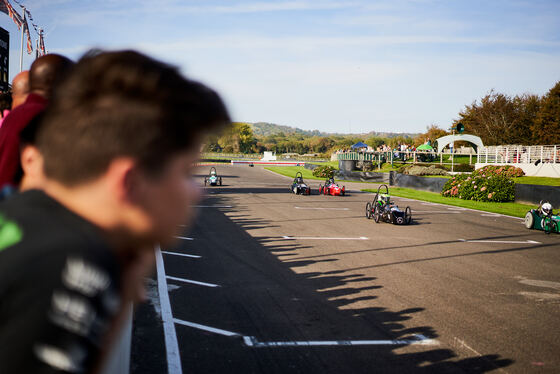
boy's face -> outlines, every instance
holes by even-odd
[[[146,228],[148,236],[163,244],[172,241],[174,236],[179,232],[179,225],[189,225],[194,217],[194,205],[199,201],[202,195],[200,187],[193,181],[193,173],[198,156],[196,152],[185,152],[175,156],[167,162],[161,174],[155,178],[144,177],[140,196],[142,208],[146,216]]]

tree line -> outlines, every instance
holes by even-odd
[[[485,145],[502,145],[511,144],[534,145],[547,145],[560,144],[560,81],[543,96],[529,94],[517,95],[513,97],[505,94],[492,91],[482,98],[465,107],[459,114],[459,118],[455,123],[461,122],[465,127],[465,132],[480,137]]]
[[[465,126],[465,133],[479,136],[485,145],[501,145],[512,144],[537,145],[560,144],[560,81],[549,92],[542,96],[527,94],[512,96],[492,90],[482,98],[465,107],[459,114],[459,118],[454,121],[453,126],[460,122]],[[339,149],[348,149],[351,145],[361,141],[374,148],[384,145],[394,148],[401,144],[416,146],[449,134],[447,130],[433,124],[427,127],[426,131],[413,137],[407,134],[390,137],[357,135],[324,135],[317,132],[310,133],[300,132],[282,132],[265,135],[256,135],[250,123],[234,122],[219,135],[215,135],[209,138],[205,146],[205,151],[235,153],[261,153],[265,151],[273,151],[279,153],[318,154],[326,156]]]

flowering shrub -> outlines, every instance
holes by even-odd
[[[512,179],[502,175],[467,175],[463,174],[457,175],[447,181],[442,190],[442,195],[449,197],[456,197],[467,200],[499,202],[514,201],[515,185]]]
[[[480,175],[485,176],[496,175],[500,175],[512,178],[515,177],[519,177],[524,175],[523,169],[510,165],[506,165],[498,166],[492,165],[488,165],[484,167],[473,172],[473,175]]]
[[[334,167],[330,166],[321,166],[314,169],[312,174],[316,177],[325,178],[332,178],[334,175],[334,171],[335,171]]]

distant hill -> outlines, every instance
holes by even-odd
[[[280,133],[289,134],[300,134],[306,136],[327,136],[330,134],[315,130],[310,131],[301,129],[294,127],[286,126],[263,122],[259,122],[257,123],[248,123],[252,128],[254,135],[259,136],[267,136],[276,134]]]
[[[336,135],[341,136],[345,136],[362,137],[366,138],[374,136],[385,138],[391,138],[399,136],[409,137],[412,138],[420,134],[418,133],[404,133],[382,132],[371,131],[367,133],[355,134],[333,133],[322,132],[318,130],[304,130],[299,128],[263,122],[259,122],[255,123],[248,123],[252,129],[255,136],[267,136],[280,133],[289,134],[299,134],[305,136],[319,136],[324,137]]]

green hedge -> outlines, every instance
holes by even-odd
[[[335,168],[331,166],[326,165],[324,166],[320,166],[314,169],[313,172],[313,176],[321,178],[333,178],[334,174]]]
[[[488,165],[475,171],[473,175],[489,176],[494,175],[499,175],[508,177],[512,178],[513,177],[520,177],[524,175],[523,169],[510,165],[506,165],[498,166],[492,165]]]
[[[501,202],[514,201],[515,193],[515,185],[512,179],[502,175],[457,175],[446,182],[444,186],[441,195],[448,197],[455,197],[466,200],[471,200],[489,202]]]
[[[464,164],[455,164],[453,168],[454,172],[473,172],[474,170],[474,165]],[[449,168],[450,170],[450,167]]]

